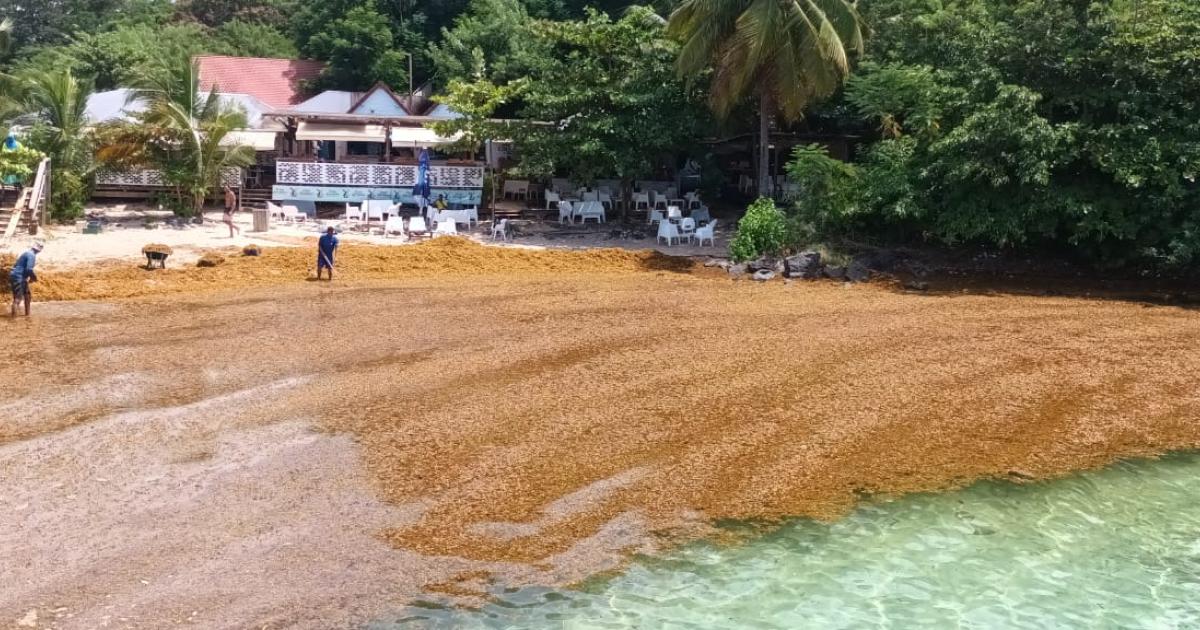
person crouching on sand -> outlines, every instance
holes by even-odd
[[[240,228],[234,225],[234,213],[237,209],[238,202],[236,193],[229,185],[224,186],[225,206],[223,217],[223,222],[228,226],[230,238],[234,238],[235,229],[240,236]]]
[[[17,316],[19,306],[22,301],[24,302],[24,313],[27,318],[30,314],[31,293],[28,285],[37,280],[34,268],[36,261],[36,256],[43,248],[43,244],[35,241],[29,250],[20,255],[10,271],[10,285],[13,297],[11,312],[13,319]]]
[[[330,281],[332,281],[334,264],[334,254],[338,245],[338,241],[333,227],[328,227],[325,234],[318,239],[318,245],[317,281],[321,279],[321,272],[323,268],[328,270],[328,276]]]

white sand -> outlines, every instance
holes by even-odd
[[[104,230],[98,234],[83,234],[86,221],[44,227],[37,237],[47,245],[39,257],[39,264],[53,269],[107,261],[144,262],[140,248],[149,243],[166,244],[174,250],[169,264],[192,264],[207,250],[256,244],[263,247],[290,246],[312,246],[311,242],[326,226],[335,225],[343,242],[369,243],[379,245],[401,245],[407,242],[404,237],[384,237],[378,224],[373,225],[370,232],[356,231],[338,221],[322,220],[293,225],[274,220],[268,232],[251,232],[251,212],[238,212],[234,223],[242,230],[231,239],[220,212],[208,212],[202,225],[190,224],[166,225],[171,213],[140,206],[92,206],[88,211],[105,217]],[[518,247],[580,249],[598,247],[614,247],[628,249],[654,249],[668,255],[687,256],[723,256],[727,252],[729,229],[719,229],[715,247],[684,244],[669,246],[655,242],[652,231],[648,238],[637,239],[612,235],[629,227],[615,223],[602,225],[564,226],[554,221],[513,221],[516,231],[506,245]],[[20,254],[36,237],[21,235],[7,241],[0,239],[0,253]],[[485,221],[461,235],[491,245],[490,221]]]

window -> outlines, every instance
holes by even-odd
[[[383,154],[383,143],[371,142],[359,142],[353,141],[347,143],[347,154],[354,156],[379,156]]]

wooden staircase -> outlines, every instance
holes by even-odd
[[[32,191],[28,186],[21,191],[16,203],[11,207],[0,208],[0,234],[7,236],[14,236],[20,234],[29,234],[36,233],[36,224],[31,221],[30,214],[27,210]]]
[[[267,201],[271,200],[273,192],[271,188],[242,188],[240,201],[242,209],[265,208]]]

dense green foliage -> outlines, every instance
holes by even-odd
[[[0,181],[8,183],[15,182],[24,183],[35,171],[38,165],[46,156],[40,151],[26,146],[21,146],[11,150],[4,148],[0,148]]]
[[[865,5],[866,18],[877,28],[868,58],[846,91],[846,101],[878,131],[878,140],[863,149],[854,169],[858,192],[837,205],[815,208],[806,199],[800,213],[827,230],[885,237],[1069,251],[1095,262],[1122,264],[1139,260],[1188,265],[1200,259],[1200,197],[1195,181],[1200,159],[1200,4],[1183,0],[1094,1],[1090,0],[964,0],[950,3],[924,0],[877,0]],[[823,178],[819,169],[801,155],[791,169],[802,177]]]
[[[599,178],[615,177],[627,181],[651,175],[656,164],[686,148],[701,135],[709,119],[702,105],[703,94],[688,89],[675,75],[673,66],[678,47],[663,35],[663,22],[647,9],[637,7],[615,22],[604,14],[592,12],[582,21],[528,20],[519,27],[530,35],[523,46],[540,54],[523,56],[523,77],[500,85],[491,82],[482,59],[478,59],[474,81],[452,81],[445,101],[468,117],[441,126],[445,132],[471,130],[473,137],[498,137],[511,139],[522,157],[519,168],[522,175],[542,177],[565,173],[578,182],[589,183]],[[503,106],[508,106],[527,123],[489,126],[487,122]]]
[[[730,254],[735,263],[754,259],[764,255],[775,255],[781,252],[788,240],[787,219],[770,198],[759,198],[749,206],[745,214],[738,223],[737,233],[730,243]]]
[[[0,80],[0,119],[26,127],[27,144],[55,159],[54,212],[63,218],[79,210],[95,165],[96,146],[132,148],[112,128],[90,135],[81,105],[92,90],[139,86],[167,61],[202,53],[314,58],[330,63],[320,86],[362,91],[381,79],[399,90],[429,83],[439,98],[467,116],[441,130],[464,133],[463,146],[477,149],[484,138],[512,139],[516,149],[515,172],[529,176],[566,175],[578,181],[667,175],[687,157],[704,163],[703,139],[797,125],[802,130],[862,136],[851,163],[836,162],[815,145],[796,149],[788,175],[802,191],[790,214],[789,238],[845,236],[882,241],[981,245],[1067,253],[1106,264],[1200,265],[1200,3],[1190,0],[862,0],[853,6],[842,0],[657,0],[632,9],[624,0],[0,0]],[[183,153],[141,151],[143,163],[166,164],[189,208],[201,189],[211,189],[215,164],[241,158],[202,140]],[[171,135],[202,129],[201,139],[219,137],[233,120],[160,116],[149,128]],[[811,105],[834,92],[815,116]],[[753,106],[758,108],[763,124],[751,123]]]

